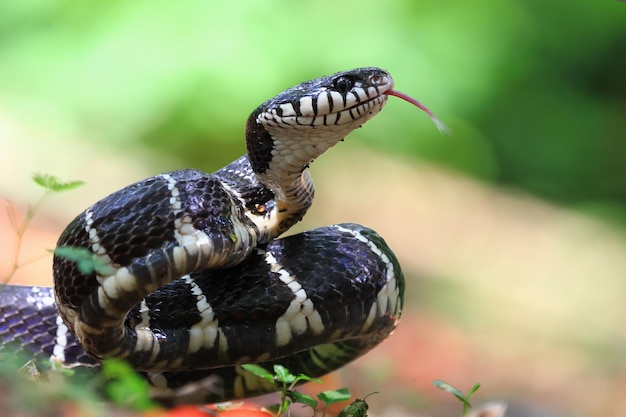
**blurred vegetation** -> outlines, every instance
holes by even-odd
[[[67,131],[86,141],[94,141],[120,150],[145,147],[181,160],[183,164],[212,170],[244,153],[243,131],[246,117],[254,107],[283,89],[301,81],[356,66],[381,66],[389,69],[396,79],[396,87],[429,105],[454,131],[453,137],[442,139],[426,118],[404,103],[394,103],[396,117],[376,120],[360,134],[366,145],[390,152],[428,159],[481,179],[518,187],[554,201],[604,214],[624,223],[626,216],[625,158],[626,124],[626,4],[617,1],[565,2],[487,0],[478,4],[456,0],[440,2],[397,0],[386,2],[291,2],[282,0],[217,2],[109,1],[97,4],[64,0],[6,0],[0,3],[0,106],[28,123]]]

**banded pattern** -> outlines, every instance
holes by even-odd
[[[221,185],[219,181],[200,171],[185,170],[160,175],[130,186],[106,198],[87,210],[72,223],[61,236],[62,245],[88,248],[112,271],[107,277],[93,273],[82,285],[76,282],[84,278],[73,262],[55,256],[55,266],[57,304],[66,324],[78,337],[86,351],[97,359],[113,356],[125,359],[138,368],[150,368],[158,364],[159,368],[174,369],[187,366],[180,362],[181,354],[174,349],[159,352],[161,335],[143,327],[130,333],[122,324],[129,308],[140,303],[144,297],[170,281],[201,268],[226,267],[246,259],[256,245],[259,236],[258,229],[242,213],[242,206]],[[146,350],[153,353],[146,358]]]
[[[354,224],[328,226],[282,239],[275,239],[303,217],[313,201],[314,189],[308,164],[382,110],[394,85],[389,73],[378,68],[361,68],[306,82],[285,91],[258,107],[247,120],[246,133],[247,154],[213,174],[191,169],[169,172],[132,184],[94,204],[73,220],[59,239],[58,245],[88,249],[101,268],[90,274],[82,274],[75,263],[57,255],[53,260],[55,304],[48,289],[31,290],[46,300],[18,312],[0,302],[0,344],[14,343],[36,355],[65,365],[84,363],[92,366],[109,357],[125,359],[154,385],[154,397],[165,404],[185,402],[209,402],[269,392],[274,388],[242,371],[238,364],[253,362],[269,367],[278,362],[295,372],[318,376],[339,367],[374,347],[392,332],[401,314],[404,286],[402,273],[393,252],[373,230]],[[28,293],[28,288],[4,288],[0,300]],[[32,314],[37,319],[13,327],[9,318]]]
[[[126,328],[139,332],[151,331],[168,336],[167,344],[136,346],[146,361],[162,354],[163,349],[177,349],[188,360],[206,363],[176,372],[155,366],[152,371],[143,369],[148,380],[155,386],[154,397],[166,405],[184,402],[209,402],[267,392],[270,387],[233,364],[253,362],[271,367],[275,362],[312,376],[320,376],[361,355],[388,336],[395,326],[401,312],[404,282],[397,260],[382,238],[372,230],[355,224],[342,224],[322,228],[277,240],[255,250],[247,260],[230,268],[198,271],[171,282],[142,299],[129,313],[124,324]],[[2,300],[14,299],[15,303],[0,305],[0,315],[6,322],[0,326],[0,344],[7,346],[14,344],[23,352],[38,359],[42,368],[48,359],[61,364],[97,366],[97,362],[84,353],[77,340],[62,322],[55,307],[51,289],[9,286],[1,289]],[[338,344],[326,343],[330,338],[342,341]],[[20,301],[28,298],[40,300],[36,303]],[[19,324],[19,329],[8,325],[13,320]]]

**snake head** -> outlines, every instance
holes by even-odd
[[[268,178],[288,176],[299,176],[309,163],[378,113],[387,101],[387,92],[393,88],[393,80],[388,72],[379,68],[359,68],[307,81],[286,90],[259,106],[249,117],[246,132],[246,139],[251,163],[254,171]]]
[[[361,68],[342,72],[302,83],[286,90],[263,104],[256,110],[264,117],[271,116],[267,119],[273,121],[278,119],[284,123],[295,122],[300,125],[313,127],[351,124],[355,120],[360,120],[365,117],[367,112],[360,113],[366,108],[367,103],[382,102],[386,99],[385,92],[393,87],[393,80],[388,72],[379,68]],[[381,109],[382,105],[376,108]]]
[[[388,96],[395,96],[414,105],[427,113],[442,133],[448,132],[447,127],[425,106],[410,96],[393,89],[394,82],[390,74],[385,70],[374,67],[367,67],[341,72],[304,82],[286,90],[259,106],[249,117],[246,129],[246,139],[251,166],[262,181],[272,189],[290,179],[297,179],[311,162],[354,130],[376,115],[386,103]]]
[[[348,114],[342,112],[357,108],[383,95],[385,91],[393,87],[393,81],[389,73],[383,69],[370,67],[350,70],[304,82],[294,87],[288,89],[262,104],[255,112],[261,113],[268,113],[286,121],[296,120],[286,118],[307,117],[312,119],[299,120],[302,125],[316,126],[327,125],[339,125],[349,123],[351,119],[359,119],[354,115],[350,118]],[[336,120],[327,118],[325,122],[322,117],[336,114]]]

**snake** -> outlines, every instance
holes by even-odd
[[[130,185],[97,202],[77,216],[60,235],[53,260],[54,287],[3,285],[0,289],[0,346],[13,354],[33,358],[37,366],[99,369],[108,357],[123,360],[151,383],[151,396],[161,404],[208,403],[275,392],[275,385],[244,370],[242,364],[255,363],[271,371],[278,363],[296,374],[318,377],[343,366],[374,348],[395,330],[403,308],[405,281],[398,259],[381,236],[368,227],[352,223],[334,224],[286,237],[280,237],[303,218],[312,203],[315,191],[308,165],[378,113],[391,96],[397,96],[425,110],[439,126],[440,122],[421,103],[393,89],[393,79],[386,70],[367,66],[300,83],[255,108],[247,120],[245,132],[247,154],[211,174],[195,169],[184,169],[157,175]],[[76,260],[61,254],[59,247],[85,250],[95,267],[86,272]]]

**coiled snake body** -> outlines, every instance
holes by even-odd
[[[71,222],[59,239],[58,245],[88,249],[100,267],[96,272],[81,274],[76,263],[58,255],[53,258],[54,289],[6,286],[0,294],[0,343],[65,366],[94,365],[108,357],[122,358],[147,377],[154,387],[154,397],[164,403],[209,402],[264,393],[274,388],[240,368],[240,364],[252,362],[268,367],[277,362],[294,372],[318,377],[365,353],[389,335],[399,319],[403,302],[404,279],[394,254],[375,231],[352,223],[328,226],[286,238],[275,239],[302,218],[311,204],[314,191],[307,165],[380,111],[389,95],[396,95],[390,75],[379,68],[361,68],[309,81],[289,89],[261,105],[249,117],[246,130],[247,154],[211,175],[191,169],[162,174],[128,186],[93,205]]]

